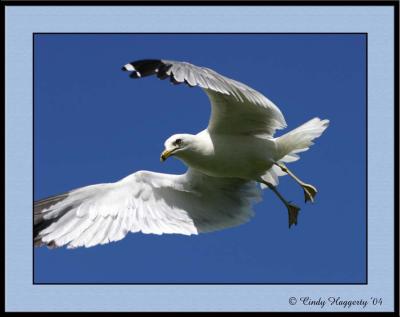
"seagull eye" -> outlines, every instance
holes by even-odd
[[[174,145],[180,146],[182,143],[182,139],[176,139],[174,143]]]

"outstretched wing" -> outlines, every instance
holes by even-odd
[[[98,184],[80,188],[64,194],[35,202],[34,207],[34,241],[36,246],[46,245],[50,247],[67,246],[71,248],[83,246],[88,247],[119,240],[125,237],[128,232],[138,232],[158,234],[171,233],[190,235],[235,226],[247,221],[253,214],[251,207],[252,203],[260,199],[260,193],[255,183],[236,179],[212,178],[189,169],[185,175],[170,175],[144,171],[140,171],[130,175],[115,183]]]
[[[151,75],[157,75],[158,78],[163,79],[170,78],[171,82],[176,84],[185,83],[190,86],[198,86],[204,89],[210,99],[212,107],[212,111],[208,128],[210,132],[224,134],[259,135],[272,136],[276,129],[281,129],[286,127],[286,122],[279,108],[262,94],[244,84],[223,76],[208,68],[200,67],[184,62],[180,62],[164,60],[140,60],[124,65],[123,70],[131,72],[130,77],[135,78],[139,78]]]

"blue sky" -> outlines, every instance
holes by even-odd
[[[278,136],[317,116],[331,121],[330,126],[310,150],[301,154],[301,160],[289,165],[293,172],[305,181],[315,185],[319,191],[315,203],[304,205],[302,190],[288,176],[280,178],[279,190],[286,198],[300,205],[299,225],[288,229],[287,210],[270,190],[263,191],[263,201],[255,206],[256,216],[248,223],[235,228],[196,236],[130,234],[119,242],[87,249],[81,248],[75,250],[36,248],[34,252],[34,281],[40,283],[365,283],[366,207],[365,125],[366,101],[365,37],[361,35],[281,35],[277,34],[239,35],[148,35],[143,34],[47,35],[35,35],[34,200],[39,199],[90,184],[116,181],[138,170],[148,170],[166,173],[184,173],[185,167],[179,160],[171,159],[161,165],[159,158],[165,139],[176,133],[196,133],[207,126],[210,109],[207,98],[201,89],[175,85],[150,77],[135,81],[120,70],[122,65],[137,59],[158,58],[187,61],[197,65],[209,67],[226,76],[242,82],[262,92],[280,107],[288,124],[288,130],[278,131]]]

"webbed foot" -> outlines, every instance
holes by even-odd
[[[303,183],[301,185],[304,191],[305,204],[306,203],[309,201],[313,203],[314,201],[314,199],[317,193],[317,189],[313,186],[312,185]]]
[[[289,229],[293,224],[296,225],[297,225],[297,220],[300,209],[299,207],[289,202],[287,205],[289,217]]]

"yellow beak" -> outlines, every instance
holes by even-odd
[[[171,156],[175,149],[171,150],[164,150],[161,155],[160,157],[160,161],[163,162],[170,156]]]

